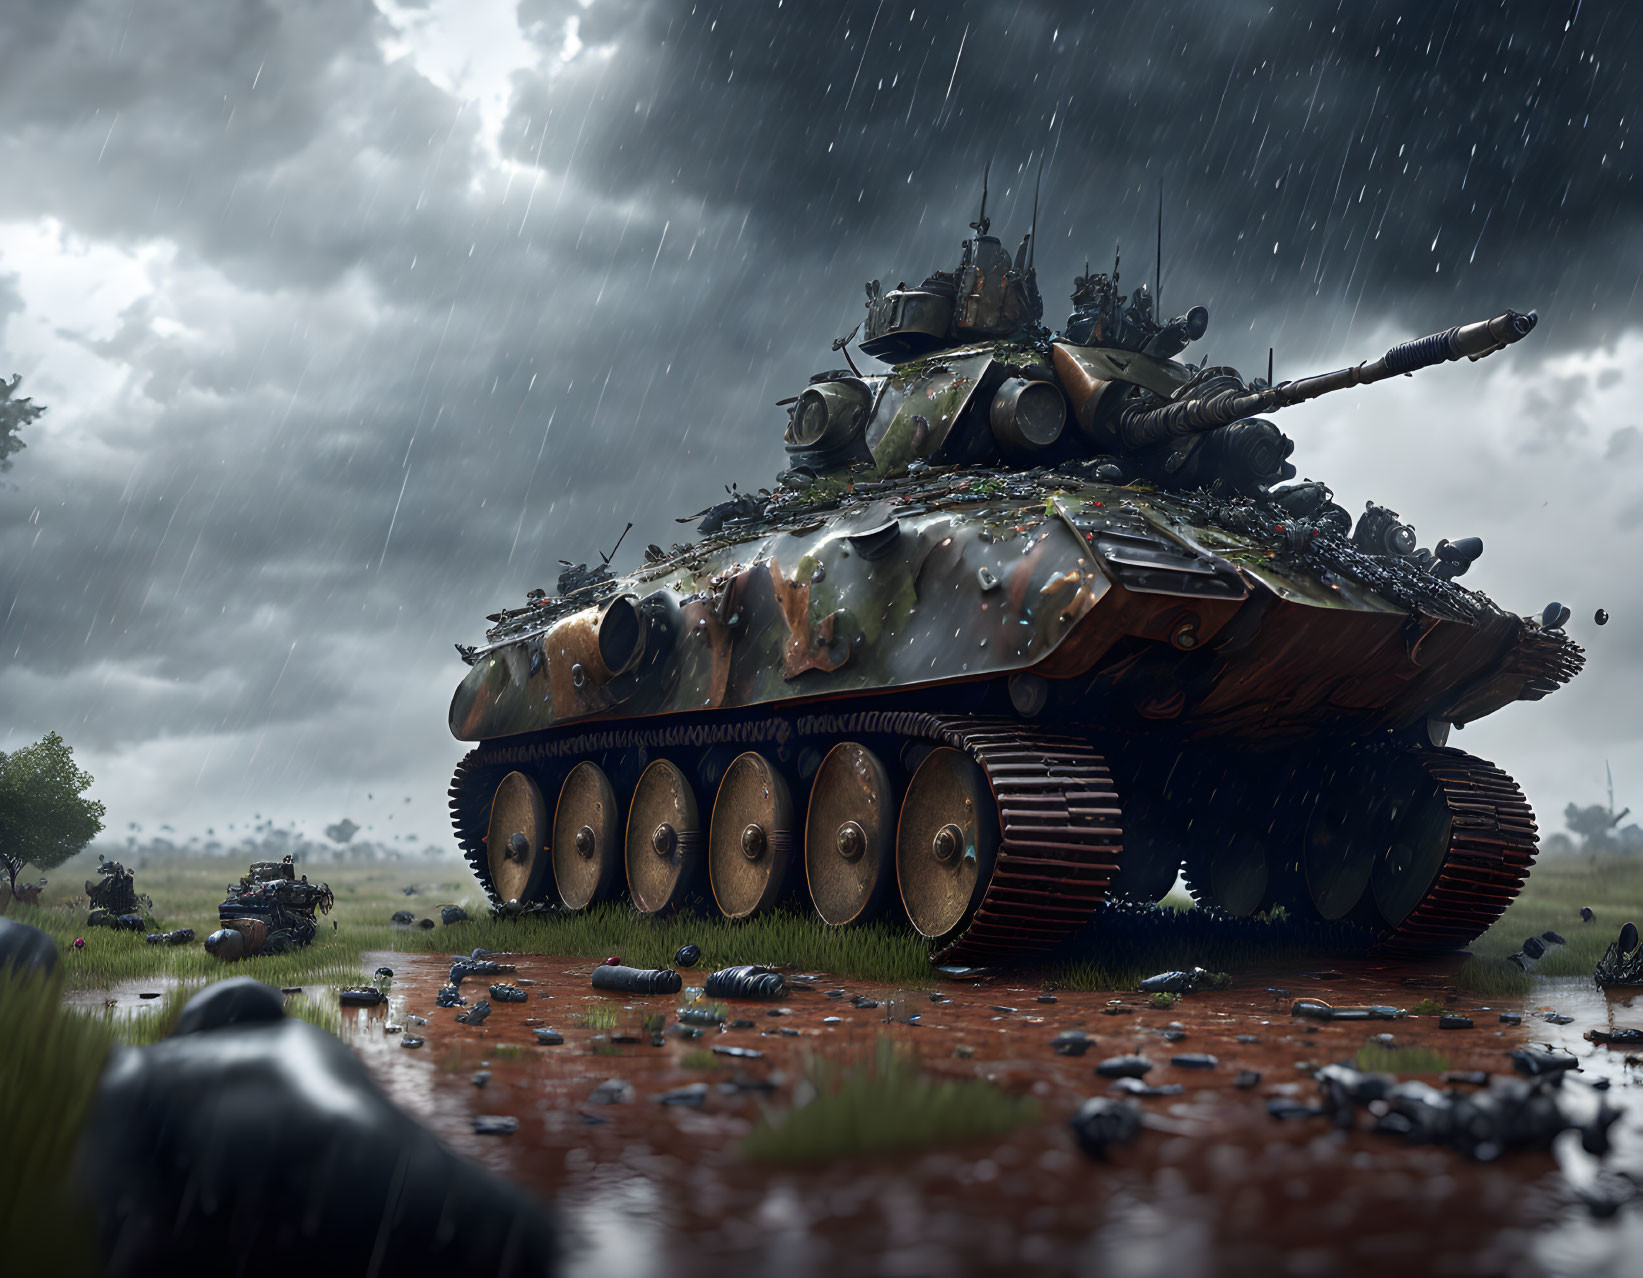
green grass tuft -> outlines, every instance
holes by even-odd
[[[20,978],[0,974],[0,1148],[0,1229],[7,1273],[80,1275],[95,1273],[94,1234],[85,1226],[91,1215],[73,1193],[71,1173],[74,1150],[93,1098],[97,1080],[115,1040],[108,1019],[71,1013],[61,1006],[61,979]]]
[[[1361,1071],[1399,1075],[1420,1074],[1437,1074],[1449,1068],[1449,1058],[1436,1050],[1418,1046],[1388,1047],[1379,1043],[1371,1042],[1364,1045],[1354,1059],[1354,1065]]]
[[[755,1160],[784,1163],[815,1162],[853,1155],[881,1153],[993,1136],[1040,1118],[1040,1107],[1034,1098],[1013,1096],[981,1080],[935,1080],[925,1076],[912,1056],[898,1050],[892,1040],[880,1037],[870,1059],[841,1067],[816,1056],[809,1060],[805,1073],[816,1094],[813,1100],[778,1117],[763,1119],[743,1142],[743,1153]]]
[[[1428,1016],[1443,1015],[1447,1013],[1447,1008],[1431,998],[1424,998],[1409,1009],[1411,1015],[1422,1016]]]

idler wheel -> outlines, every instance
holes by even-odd
[[[747,752],[736,757],[726,770],[715,797],[708,843],[708,865],[712,892],[722,914],[733,920],[766,911],[774,906],[787,884],[793,849],[793,810],[788,786],[780,773],[758,752]]]
[[[959,928],[979,901],[991,875],[999,841],[996,807],[982,768],[961,750],[943,746],[931,752],[914,772],[901,810],[897,835],[896,864],[901,897],[914,926],[924,937],[941,938]]]
[[[702,839],[696,800],[685,774],[669,760],[657,759],[641,774],[630,809],[626,837],[626,873],[633,904],[643,913],[655,913],[682,905],[698,875],[702,856]]]
[[[568,910],[582,910],[595,901],[609,898],[618,886],[622,856],[622,833],[617,802],[611,783],[601,768],[588,760],[574,766],[561,788],[554,818],[552,848],[553,869],[560,900]]]
[[[845,741],[835,746],[822,761],[812,785],[805,834],[805,871],[811,899],[821,919],[833,926],[848,926],[875,915],[885,903],[894,861],[896,803],[888,770],[874,753],[858,743]]]
[[[522,772],[514,771],[504,776],[493,796],[486,840],[488,868],[498,896],[503,900],[536,901],[547,893],[551,859],[545,849],[548,826],[545,804],[539,788],[531,778]]]

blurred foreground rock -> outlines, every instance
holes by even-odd
[[[15,969],[17,976],[35,972],[48,977],[55,969],[58,961],[58,952],[55,942],[49,934],[40,929],[0,916],[0,974],[4,974],[10,969]]]
[[[329,1033],[283,1015],[278,991],[247,978],[208,986],[186,1006],[173,1037],[148,1047],[119,1050],[104,1073],[81,1144],[79,1181],[102,1209],[101,1246],[112,1278],[189,1270],[285,1278],[303,1272],[410,1275],[542,1275],[556,1271],[556,1230],[547,1208],[507,1182],[449,1151],[381,1094],[353,1053]]]

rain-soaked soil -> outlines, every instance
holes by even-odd
[[[433,1001],[450,959],[423,955],[371,954],[396,972],[388,1005],[344,1012],[344,1033],[390,1095],[456,1148],[558,1202],[573,1238],[572,1275],[899,1274],[1116,1272],[1128,1274],[1405,1272],[1459,1274],[1638,1273],[1643,1265],[1643,1203],[1599,1221],[1575,1193],[1597,1167],[1569,1131],[1550,1153],[1513,1153],[1489,1164],[1360,1129],[1337,1132],[1325,1118],[1277,1122],[1266,1111],[1271,1096],[1314,1097],[1310,1065],[1351,1059],[1376,1034],[1443,1052],[1452,1069],[1510,1073],[1509,1050],[1532,1042],[1561,1045],[1582,1058],[1571,1089],[1608,1077],[1611,1101],[1626,1106],[1607,1165],[1643,1179],[1643,1069],[1582,1037],[1587,1028],[1643,1024],[1643,998],[1606,997],[1585,981],[1545,982],[1527,1007],[1450,994],[1440,969],[1342,961],[1339,971],[1240,973],[1231,988],[1183,997],[1170,1011],[1150,1009],[1144,996],[1056,991],[1054,1003],[1009,976],[934,985],[951,999],[825,976],[774,1004],[732,1003],[729,1019],[752,1022],[683,1040],[672,1031],[683,997],[602,996],[590,988],[591,961],[520,954],[517,975],[464,982],[470,1004],[496,979],[524,985],[526,1004],[496,1003],[482,1028],[463,1025]],[[934,1075],[987,1078],[1008,1091],[1039,1097],[1044,1120],[1000,1138],[794,1170],[744,1159],[739,1144],[762,1115],[788,1107],[808,1053],[861,1060],[882,1034],[910,1046]],[[1083,1099],[1109,1091],[1095,1063],[1134,1051],[1155,1061],[1148,1084],[1181,1084],[1181,1094],[1141,1100],[1149,1123],[1136,1142],[1095,1163],[1076,1147],[1065,1121]],[[1318,1024],[1289,1015],[1293,998],[1409,1006],[1429,997],[1474,1020],[1474,1029],[1440,1030],[1437,1017]],[[1065,1029],[1084,1029],[1095,1042],[1082,1057],[1055,1055],[1050,1040]],[[700,1107],[660,1103],[663,1093],[699,1081],[710,1084]],[[632,1083],[632,1100],[592,1104],[594,1089],[612,1077]],[[517,1117],[512,1135],[476,1135],[477,1115]],[[659,1047],[640,1025],[646,1014],[664,1014],[671,1029]],[[1169,1064],[1183,1053],[1213,1054],[1211,1070]],[[841,988],[884,1005],[864,1010],[824,991]],[[916,1024],[886,1022],[886,1009],[899,997]],[[712,1046],[753,1048],[759,1058],[710,1057]],[[532,1026],[560,1030],[563,1045],[537,1046]],[[1561,1026],[1539,1017],[1552,1008],[1575,1019]],[[1261,1073],[1256,1087],[1234,1086],[1244,1070]],[[1500,1011],[1522,1012],[1522,1027],[1501,1023]]]

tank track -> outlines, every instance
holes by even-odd
[[[1083,927],[1102,906],[1122,849],[1118,801],[1105,760],[1085,741],[1029,730],[1010,720],[939,716],[917,711],[866,711],[744,721],[592,730],[547,740],[481,744],[458,764],[449,791],[452,822],[465,858],[494,904],[500,904],[489,875],[485,838],[491,791],[506,772],[609,751],[698,750],[724,744],[745,747],[827,744],[846,738],[892,738],[901,746],[917,743],[963,749],[983,768],[997,803],[1001,839],[993,872],[981,899],[955,930],[933,946],[932,961],[975,963],[1004,961],[1050,950]]]
[[[1497,921],[1522,889],[1537,852],[1537,827],[1531,806],[1513,778],[1491,763],[1453,748],[1422,748],[1410,754],[1440,788],[1451,816],[1450,838],[1443,863],[1429,891],[1398,927],[1369,933],[1379,953],[1416,955],[1461,949]],[[1206,887],[1189,860],[1185,873],[1188,890],[1200,907],[1215,908]],[[1302,899],[1279,899],[1277,903],[1294,912],[1311,913],[1301,887]]]
[[[1381,943],[1384,952],[1421,953],[1462,948],[1498,920],[1522,888],[1537,853],[1537,827],[1533,811],[1518,784],[1506,773],[1487,761],[1450,747],[1417,751],[1418,760],[1442,790],[1452,818],[1448,852],[1431,889],[1400,926]]]

